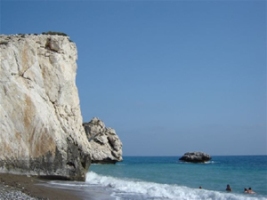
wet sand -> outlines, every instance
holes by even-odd
[[[84,193],[81,191],[70,190],[62,188],[54,188],[48,184],[47,180],[43,180],[39,178],[31,176],[21,175],[8,174],[0,173],[0,199],[7,199],[4,195],[8,194],[9,195],[15,191],[16,195],[22,194],[20,195],[27,195],[36,199],[53,200],[73,200],[92,199],[88,195],[88,193]]]

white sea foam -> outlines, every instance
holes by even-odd
[[[206,190],[202,189],[194,189],[177,185],[161,184],[149,182],[140,181],[123,179],[107,176],[99,175],[93,172],[88,172],[86,178],[86,183],[107,187],[113,190],[113,196],[118,197],[115,199],[143,199],[154,199],[161,200],[165,199],[178,200],[197,200],[201,199],[210,200],[254,200],[267,200],[265,197],[253,196],[215,191]]]
[[[72,181],[74,182],[68,181],[50,181],[49,184],[54,185],[60,186],[73,187],[88,187],[88,185],[83,183],[84,182],[78,182]]]

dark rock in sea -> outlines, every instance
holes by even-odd
[[[192,162],[197,163],[206,162],[210,160],[211,160],[211,156],[205,153],[201,152],[188,152],[184,154],[179,160],[187,162]]]

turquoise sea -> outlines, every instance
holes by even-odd
[[[201,164],[187,163],[178,161],[179,157],[124,157],[124,161],[113,165],[107,165],[95,164],[91,165],[85,183],[73,183],[69,187],[78,187],[85,191],[96,193],[98,194],[95,199],[137,200],[147,200],[145,199],[162,200],[168,199],[175,200],[195,200],[199,199],[216,200],[250,200],[263,199],[267,200],[267,156],[213,156],[211,161]],[[251,187],[257,194],[243,194],[244,188]],[[230,184],[233,192],[225,192],[226,184]],[[61,184],[58,182],[53,182],[53,184]],[[200,185],[203,189],[198,189]],[[92,195],[90,199],[94,199]]]

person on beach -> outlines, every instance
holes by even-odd
[[[229,184],[227,184],[226,191],[231,192],[232,190]]]
[[[248,193],[248,189],[246,188],[244,188],[244,193]]]
[[[251,187],[249,187],[248,192],[250,194],[255,194],[255,192],[253,191]]]

